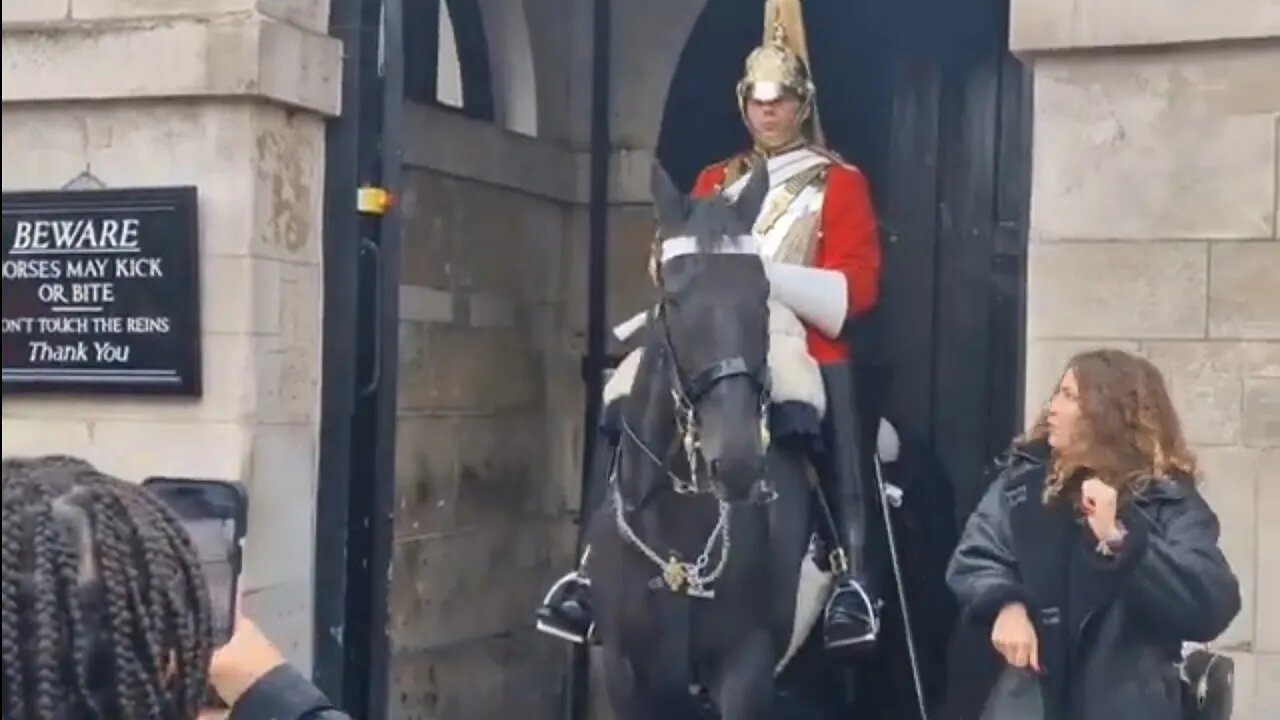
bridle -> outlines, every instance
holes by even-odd
[[[669,389],[675,410],[676,439],[666,457],[673,453],[677,445],[684,450],[690,475],[685,479],[670,469],[669,464],[641,439],[623,415],[622,426],[625,439],[633,444],[671,480],[674,491],[681,495],[712,494],[716,490],[704,471],[708,466],[701,454],[697,405],[720,382],[733,378],[744,377],[749,379],[757,395],[757,421],[764,451],[768,449],[770,438],[768,423],[771,398],[771,381],[767,362],[752,363],[739,354],[717,360],[690,375],[683,371],[667,320],[668,304],[665,299],[649,312],[648,326],[660,335],[659,347],[663,363],[669,370]],[[756,496],[771,502],[776,496],[762,475]]]
[[[752,365],[740,354],[717,360],[690,376],[683,373],[667,320],[666,300],[650,311],[647,326],[661,334],[660,350],[670,371],[669,391],[674,404],[677,434],[671,450],[682,444],[688,462],[689,478],[682,478],[635,432],[623,412],[621,421],[625,441],[629,441],[672,481],[672,489],[679,495],[700,495],[716,492],[713,485],[700,470],[704,467],[698,430],[697,405],[718,383],[731,378],[747,377],[758,394],[758,418],[763,450],[769,447],[768,415],[770,400],[770,378],[767,362]],[[722,574],[727,564],[730,547],[729,502],[717,496],[718,517],[695,562],[684,562],[678,553],[672,553],[665,559],[636,534],[626,517],[627,509],[620,487],[618,473],[624,443],[620,442],[614,454],[609,475],[615,524],[622,538],[639,551],[662,572],[648,583],[652,589],[666,588],[672,592],[705,599],[713,598],[715,593],[711,586]],[[758,503],[769,503],[778,496],[763,472],[752,492]],[[711,568],[711,556],[719,545],[718,563]],[[644,506],[650,497],[638,498],[636,509]]]

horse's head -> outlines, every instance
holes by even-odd
[[[752,228],[770,185],[766,169],[757,169],[735,201],[730,202],[719,196],[702,199],[687,197],[677,189],[663,170],[655,164],[651,181],[661,240],[661,314],[657,329],[673,369],[672,387],[694,473],[703,472],[718,496],[732,501],[750,498],[762,482],[767,444],[765,424],[768,408],[768,311],[769,283],[752,237]]]

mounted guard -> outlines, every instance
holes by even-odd
[[[819,534],[835,582],[824,613],[824,644],[828,649],[866,647],[875,643],[879,629],[879,597],[868,584],[865,534],[874,485],[864,476],[869,449],[861,446],[851,353],[844,330],[848,321],[868,311],[878,301],[881,249],[867,181],[860,171],[824,147],[798,0],[766,0],[764,42],[749,54],[737,91],[740,110],[754,143],[750,150],[705,168],[694,183],[694,197],[719,193],[732,202],[743,190],[756,167],[767,166],[770,188],[752,229],[772,287],[772,301],[784,306],[803,322],[804,347],[819,371],[825,396],[809,403],[779,402],[776,383],[769,424],[775,438],[800,437],[819,479]],[[579,568],[556,583],[537,612],[539,630],[575,642],[588,642],[593,630],[591,590],[586,565],[589,547]],[[642,319],[614,330],[621,337],[636,331]],[[625,382],[626,361],[609,386]]]

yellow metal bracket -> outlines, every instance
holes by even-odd
[[[384,215],[393,203],[393,196],[386,188],[374,186],[363,186],[357,189],[357,209],[361,214],[376,215]]]

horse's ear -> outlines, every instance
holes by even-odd
[[[754,170],[734,205],[735,210],[749,228],[754,224],[760,213],[770,186],[770,181],[767,166],[761,164]]]
[[[688,214],[688,204],[686,196],[679,190],[660,164],[656,162],[652,164],[651,175],[651,191],[654,201],[658,224],[664,233],[673,233],[683,226]]]

